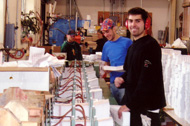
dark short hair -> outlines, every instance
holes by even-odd
[[[135,8],[131,8],[128,12],[128,16],[131,15],[139,15],[140,14],[141,15],[144,22],[145,24],[147,17],[148,19],[148,12],[145,10],[139,7],[133,7]]]
[[[97,33],[99,33],[103,35],[103,33],[100,28],[99,30],[98,28]]]
[[[75,35],[75,30],[71,29],[69,31],[68,29],[67,35]]]
[[[105,40],[106,38],[100,28],[99,30],[98,28],[97,33],[100,33],[103,37]]]

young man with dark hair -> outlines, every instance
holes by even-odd
[[[128,28],[130,32],[133,37],[133,44],[129,47],[127,55],[125,60],[124,67],[125,72],[122,76],[115,79],[115,87],[125,87],[125,94],[122,101],[125,105],[121,106],[118,112],[118,116],[121,117],[123,111],[129,111],[131,114],[131,126],[142,126],[141,115],[142,114],[146,115],[151,118],[151,126],[159,126],[161,125],[159,117],[159,109],[163,108],[166,104],[164,91],[162,71],[161,54],[161,50],[159,45],[157,41],[152,37],[146,34],[145,30],[146,28],[146,21],[148,17],[148,13],[142,8],[137,7],[129,10],[128,13]]]
[[[132,43],[132,41],[128,38],[123,37],[119,36],[116,32],[116,27],[115,23],[110,19],[108,18],[104,20],[102,24],[101,30],[106,38],[109,40],[104,44],[102,54],[102,60],[105,61],[105,65],[116,66],[120,66],[124,64],[125,59],[127,52],[128,49]],[[118,77],[122,75],[124,73],[122,72],[117,72],[113,71],[111,72],[110,73],[110,89],[113,96],[116,100],[119,105],[121,105],[121,101],[124,95],[124,89],[120,89],[115,87],[114,83],[115,77]]]

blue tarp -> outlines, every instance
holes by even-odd
[[[67,19],[60,19],[54,23],[50,28],[49,33],[49,44],[52,45],[61,46],[64,41],[65,36],[67,32],[70,28],[73,29],[75,29],[75,20],[70,20],[70,21]],[[91,21],[89,20],[78,20],[77,27],[78,28],[84,27],[83,26],[85,21],[89,21],[90,22],[89,25],[90,28]]]

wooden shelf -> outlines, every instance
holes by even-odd
[[[183,8],[188,7],[190,7],[190,2],[185,2],[187,3],[183,3],[182,7],[183,5]]]
[[[183,119],[178,117],[174,112],[174,110],[163,110],[173,121],[179,125],[184,126],[190,126],[190,125],[187,121]]]
[[[47,72],[48,71],[48,67],[0,67],[0,72],[8,72],[13,71],[18,72],[16,71],[23,72],[30,71],[30,72],[34,71],[32,72]]]

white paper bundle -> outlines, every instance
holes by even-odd
[[[102,119],[100,119],[96,120],[98,121],[98,126],[114,126],[113,119],[110,117]],[[59,126],[71,126],[71,120],[63,120],[60,124],[56,125]],[[76,124],[80,124],[84,125],[84,120],[82,120],[76,119]],[[58,119],[55,119],[51,120],[51,125],[55,125],[59,120]],[[90,121],[91,120],[87,120],[86,122],[86,126],[92,126],[92,125]]]
[[[90,92],[92,96],[93,99],[102,99],[103,95],[102,93],[102,89],[100,88],[98,89],[91,89]],[[69,88],[71,89],[67,91],[62,94],[60,93],[63,91],[59,91],[59,93],[62,95],[59,95],[59,97],[71,99],[72,97],[72,91],[73,93],[72,88]],[[77,90],[76,93],[77,94],[81,94],[81,90]],[[83,93],[84,97],[86,95],[86,91],[84,88]]]
[[[190,56],[188,55],[181,55],[179,51],[174,51],[162,50],[163,54],[161,55],[165,55],[163,59],[163,65],[165,65],[163,68],[164,83],[166,94],[166,98],[167,102],[170,106],[174,108],[174,111],[177,116],[178,114],[178,117],[183,118],[187,121],[190,122],[189,119],[190,121],[190,101],[189,96],[190,98],[190,91],[189,93],[190,86],[189,84],[190,80],[189,75],[190,77]]]
[[[151,126],[151,119],[145,115],[141,115],[143,114],[139,115],[141,116],[142,124],[144,126]]]
[[[181,40],[179,37],[178,39],[177,39],[173,42],[172,47],[179,48],[187,48]]]
[[[96,111],[96,115],[97,119],[102,119],[111,117],[110,116],[110,105],[108,100],[94,100],[93,104],[93,108],[94,107]],[[53,106],[53,115],[56,116],[61,116],[65,114],[67,112],[72,108],[72,105],[71,104],[55,103]],[[85,113],[86,116],[89,117],[89,104],[87,103],[78,103],[83,106]],[[80,112],[76,111],[76,117],[82,117],[82,114]],[[71,116],[71,113],[69,113],[68,116]]]
[[[29,60],[31,61],[35,64],[37,61],[38,60],[45,54],[45,48],[39,48],[30,46],[32,47],[30,47]]]
[[[12,61],[10,62],[5,62],[0,66],[3,67],[18,67],[18,65],[17,61]]]
[[[121,126],[130,126],[130,112],[122,112],[122,116],[120,120],[120,118],[118,118],[118,111],[121,106],[119,105],[111,105],[110,107],[110,111],[114,121]]]

